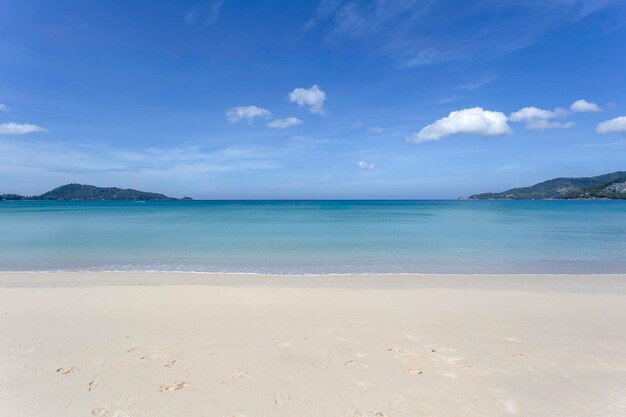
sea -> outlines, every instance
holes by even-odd
[[[399,273],[450,274],[626,273],[626,201],[395,201],[163,201],[141,202],[0,202],[0,271],[168,271],[277,274],[376,274]]]

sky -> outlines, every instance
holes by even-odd
[[[84,1],[0,0],[0,193],[38,194],[69,182],[137,189],[200,199],[378,198],[383,199],[451,198],[533,184],[554,177],[596,175],[626,169],[626,2],[619,0],[497,0],[252,1],[220,0],[198,1]]]

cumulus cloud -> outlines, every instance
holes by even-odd
[[[292,126],[298,125],[303,123],[303,121],[295,117],[288,117],[286,118],[273,120],[267,123],[267,126],[271,128],[286,128]]]
[[[570,110],[573,112],[597,112],[601,111],[601,109],[597,104],[590,102],[587,101],[583,99],[581,99],[576,101],[570,106]]]
[[[0,103],[0,111],[5,112],[9,111],[9,107],[7,105],[3,104]]]
[[[511,130],[507,123],[507,118],[503,113],[499,112],[485,110],[480,107],[475,107],[452,112],[446,117],[442,118],[420,130],[419,132],[406,138],[407,142],[419,143],[434,140],[439,140],[447,136],[459,134],[472,134],[488,136],[494,136],[510,134]]]
[[[13,135],[18,135],[39,132],[46,132],[47,130],[39,126],[31,124],[20,124],[12,122],[6,123],[0,123],[0,134]]]
[[[228,119],[231,123],[234,123],[244,119],[251,123],[254,119],[258,117],[263,118],[268,118],[271,116],[271,112],[269,110],[252,105],[248,106],[241,106],[230,108],[226,111],[226,115]]]
[[[510,118],[511,121],[520,122],[527,122],[538,119],[542,119],[545,120],[560,116],[562,112],[561,109],[557,109],[554,111],[546,110],[535,107],[526,107],[518,111],[511,113]]]
[[[376,164],[372,162],[368,162],[366,161],[362,160],[358,162],[357,165],[361,170],[372,170],[376,168]]]
[[[515,122],[521,122],[525,124],[526,128],[531,129],[540,129],[569,128],[575,124],[571,122],[559,122],[551,121],[551,119],[558,118],[563,118],[568,116],[568,110],[561,108],[557,108],[551,111],[530,106],[510,114],[509,120]]]
[[[311,113],[323,115],[327,111],[322,107],[326,99],[326,93],[320,89],[318,85],[314,85],[310,88],[295,88],[289,95],[289,101],[297,104],[303,107],[307,107]]]
[[[596,129],[597,133],[602,134],[617,133],[626,134],[626,116],[621,116],[623,117],[619,117],[606,121],[602,122],[598,125]]]

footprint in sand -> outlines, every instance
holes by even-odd
[[[176,362],[176,360],[172,360],[167,362],[164,364],[164,367],[172,367]]]
[[[405,370],[405,374],[406,373],[410,375],[418,375],[423,373],[423,371],[416,368],[409,368]]]
[[[355,360],[349,360],[345,362],[346,365],[351,366],[355,366],[367,368],[368,366],[368,365],[359,361]]]
[[[69,374],[74,372],[76,368],[74,367],[63,367],[56,370],[57,373],[64,374],[64,375]]]
[[[170,385],[168,385],[164,384],[159,387],[159,392],[170,392],[183,389],[187,387],[189,384],[185,382],[181,381],[177,381]]]
[[[93,392],[91,391],[95,391],[98,388],[99,384],[100,383],[96,380],[92,381],[91,381],[88,386],[88,391]]]

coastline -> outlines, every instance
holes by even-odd
[[[129,417],[186,415],[190,417],[281,416],[393,417],[478,415],[485,416],[605,417],[623,415],[626,405],[626,334],[620,330],[626,320],[626,275],[411,275],[287,276],[151,273],[0,273],[0,408],[2,415]]]
[[[38,271],[0,271],[0,288],[19,287],[35,288],[58,287],[146,286],[198,286],[255,287],[334,288],[415,289],[430,288],[487,289],[542,291],[591,292],[599,293],[608,292],[626,293],[626,274],[437,274],[386,273],[350,274],[276,274],[254,273],[221,273],[180,271],[176,272],[164,271],[100,271],[96,272]]]

